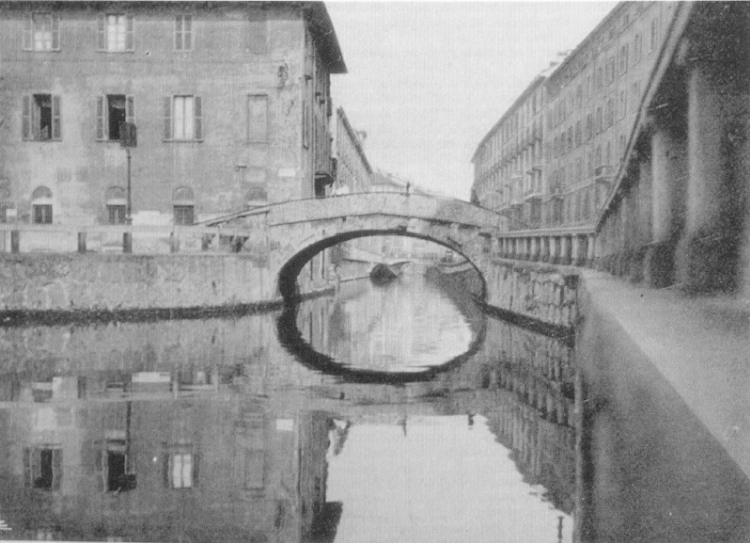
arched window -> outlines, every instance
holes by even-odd
[[[38,186],[32,193],[32,221],[36,224],[52,224],[52,192],[47,186]]]
[[[108,224],[124,224],[127,222],[126,213],[126,191],[122,187],[116,186],[112,186],[107,190],[106,197],[106,205],[108,213]]]
[[[173,193],[174,224],[181,225],[190,225],[194,224],[194,195],[192,189],[186,186],[182,186],[175,189]]]

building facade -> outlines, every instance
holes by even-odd
[[[646,81],[654,69],[659,50],[674,13],[675,2],[621,2],[605,18],[547,77],[537,77],[481,142],[474,156],[476,202],[509,215],[513,229],[570,226],[594,223],[612,187],[613,176],[624,156],[637,111],[643,99]],[[534,98],[541,104],[535,113]],[[512,206],[523,206],[519,212]]]
[[[335,132],[336,152],[336,180],[334,191],[339,193],[344,192],[352,193],[361,192],[368,192],[370,188],[370,177],[372,173],[372,169],[366,156],[362,139],[363,132],[354,131],[343,109],[339,107],[336,111],[336,128]]]
[[[3,69],[0,91],[0,220],[8,222],[79,225],[125,223],[131,214],[133,224],[192,224],[261,203],[311,197],[333,182],[329,122],[331,114],[330,73],[345,73],[345,67],[327,11],[322,3],[199,2],[78,2],[50,3],[25,1],[0,4],[0,59]],[[120,128],[134,125],[137,145],[126,151]]]
[[[473,201],[504,213],[509,217],[511,228],[522,229],[539,225],[541,220],[541,199],[543,191],[542,159],[543,123],[542,113],[545,105],[544,75],[539,75],[526,89],[483,139],[474,155],[475,180],[472,195]]]

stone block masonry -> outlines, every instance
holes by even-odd
[[[111,314],[120,312],[170,310],[184,315],[187,310],[204,311],[223,308],[249,308],[277,303],[276,285],[269,269],[252,256],[239,254],[225,255],[70,255],[60,254],[28,255],[3,255],[0,259],[0,312],[5,313],[5,321],[19,318],[19,314],[50,319],[65,313]]]

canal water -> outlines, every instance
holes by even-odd
[[[490,318],[466,295],[452,288],[440,275],[414,273],[381,288],[364,281],[343,282],[336,296],[317,298],[290,309],[236,318],[58,326],[30,326],[0,329],[0,539],[42,539],[100,541],[402,542],[748,541],[750,493],[746,478],[661,379],[645,370],[633,374],[625,387],[629,401],[616,389],[606,398],[589,394],[574,359],[573,345]],[[596,379],[617,384],[616,368]]]

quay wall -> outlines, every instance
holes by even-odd
[[[280,304],[282,300],[278,293],[276,281],[266,260],[253,254],[220,254],[127,255],[119,254],[5,254],[0,257],[0,314],[48,312],[91,312],[108,313],[125,311],[187,309],[204,310],[212,308],[252,308]],[[302,294],[333,288],[325,277],[312,278],[303,273],[299,278]]]

